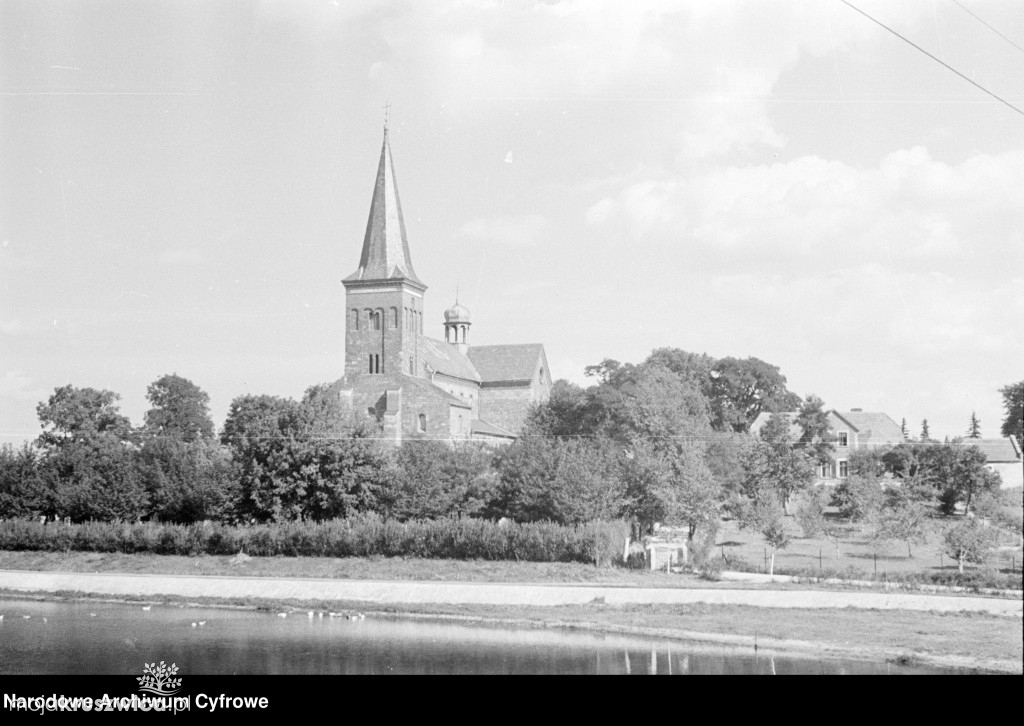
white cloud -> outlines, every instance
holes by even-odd
[[[206,260],[204,253],[199,248],[179,248],[162,251],[159,257],[159,262],[164,265],[175,266],[186,266],[203,264]]]
[[[0,397],[20,401],[37,402],[46,397],[46,391],[42,389],[32,388],[34,380],[19,370],[8,370],[0,380]]]
[[[474,241],[486,244],[499,244],[518,247],[535,245],[543,238],[550,226],[546,218],[535,213],[518,217],[503,217],[473,220],[464,224],[462,228],[462,234]]]
[[[7,321],[0,321],[0,333],[7,335],[18,335],[27,331],[27,328],[19,319],[15,318]]]
[[[958,259],[983,252],[1007,263],[1020,256],[1024,233],[1018,217],[1024,206],[1024,151],[975,156],[955,165],[932,159],[926,149],[917,147],[889,154],[874,168],[862,168],[809,155],[784,163],[716,168],[701,175],[635,181],[594,203],[586,213],[587,222],[606,229],[611,240],[624,235],[635,239],[674,242],[683,234],[713,250],[743,255],[735,264],[754,266],[766,259],[828,259],[831,266],[895,260],[914,261],[930,258]]]

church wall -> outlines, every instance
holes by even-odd
[[[478,414],[479,406],[479,393],[480,389],[478,384],[474,382],[450,377],[442,374],[435,374],[431,380],[433,384],[450,393],[471,407],[474,418],[479,418]]]
[[[533,401],[533,394],[532,387],[528,385],[521,386],[495,387],[480,388],[479,418],[514,433],[519,431],[523,424],[529,408]]]

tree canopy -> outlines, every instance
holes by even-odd
[[[149,434],[179,438],[186,441],[190,441],[203,438],[210,439],[214,437],[214,426],[209,414],[209,396],[191,381],[175,374],[167,374],[150,385],[147,390],[147,397],[152,407],[145,415],[144,431]]]
[[[1006,414],[1001,429],[1002,436],[1015,436],[1019,443],[1024,443],[1024,380],[1008,385],[1000,389]]]

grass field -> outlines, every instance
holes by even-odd
[[[805,538],[795,515],[783,518],[791,539],[790,545],[776,553],[775,571],[818,569],[837,571],[855,568],[867,574],[891,572],[957,571],[957,563],[943,552],[942,532],[953,520],[930,519],[927,543],[912,545],[912,558],[903,542],[890,542],[877,546],[870,541],[866,532],[857,525],[848,525],[846,534],[841,537],[838,557],[834,544],[823,536]],[[741,530],[735,521],[728,520],[722,523],[716,542],[716,551],[728,560],[738,558],[762,570],[769,551],[759,533]],[[994,553],[990,566],[1006,573],[1021,572],[1022,562],[1021,537],[1003,534],[999,551]]]

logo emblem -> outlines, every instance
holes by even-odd
[[[167,665],[162,660],[160,663],[144,664],[144,675],[138,678],[140,691],[164,696],[173,695],[180,690],[182,679],[173,677],[177,674],[178,669],[175,664]]]

